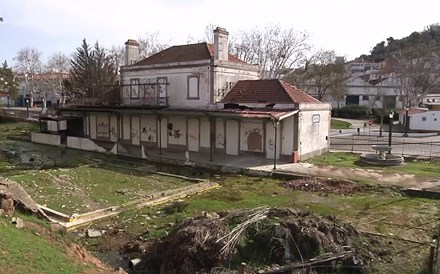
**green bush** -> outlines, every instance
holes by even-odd
[[[370,115],[370,110],[367,106],[359,105],[346,105],[338,110],[338,115],[339,117],[348,118],[359,118],[364,117]]]

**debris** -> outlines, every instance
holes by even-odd
[[[24,227],[24,221],[20,218],[16,217],[12,217],[11,222],[11,223],[15,225],[16,228],[20,228],[19,229]]]
[[[88,229],[87,231],[87,235],[89,238],[93,238],[102,236],[102,232],[98,230],[92,229]]]
[[[326,178],[328,179],[312,178],[306,178],[304,179],[299,179],[288,181],[280,183],[285,187],[291,189],[304,191],[319,192],[329,193],[344,194],[353,194],[357,192],[362,188],[354,182],[346,181],[332,179]]]

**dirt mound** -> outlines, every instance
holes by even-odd
[[[332,216],[319,216],[303,211],[298,211],[286,208],[280,209],[265,209],[244,210],[220,214],[221,218],[211,218],[201,217],[184,222],[163,238],[152,242],[137,241],[128,245],[125,250],[126,253],[134,252],[141,255],[143,261],[135,267],[138,271],[160,271],[160,273],[195,273],[201,271],[207,271],[216,267],[238,268],[241,262],[251,262],[252,271],[257,271],[263,265],[270,266],[274,264],[282,265],[299,264],[307,260],[314,259],[325,254],[329,257],[338,256],[339,263],[327,267],[328,273],[339,267],[343,269],[348,269],[353,273],[361,273],[367,269],[374,256],[368,250],[368,239],[363,238],[351,225],[343,223]]]
[[[299,179],[287,181],[280,183],[285,187],[291,189],[304,191],[319,192],[329,193],[344,194],[352,194],[361,190],[361,186],[353,182],[331,179],[309,178],[304,179]]]

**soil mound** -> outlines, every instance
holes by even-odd
[[[282,182],[282,185],[287,188],[297,190],[315,192],[333,193],[340,194],[352,194],[357,192],[361,190],[361,186],[353,182],[345,181],[331,179],[309,178],[304,179],[299,179],[288,181]]]
[[[324,255],[332,261],[339,261],[331,263],[327,259],[319,268],[322,273],[331,273],[336,270],[343,272],[345,268],[350,273],[362,273],[368,269],[374,257],[372,253],[368,251],[369,245],[369,240],[358,233],[351,225],[343,223],[332,216],[319,216],[308,212],[285,208],[258,208],[251,210],[245,210],[222,213],[217,218],[201,217],[182,223],[166,236],[153,242],[146,242],[138,241],[128,244],[125,250],[126,253],[134,252],[141,255],[142,261],[134,268],[142,273],[146,271],[157,271],[161,273],[185,273],[208,272],[213,268],[228,268],[237,269],[242,262],[252,262],[248,267],[250,272],[269,273],[283,273],[281,272],[271,272],[271,266],[275,265],[287,268],[290,272],[305,265],[319,265],[319,259]]]

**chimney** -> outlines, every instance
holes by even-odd
[[[137,41],[129,38],[125,44],[125,65],[131,65],[139,61],[140,57],[139,49],[139,45]]]
[[[214,35],[214,59],[217,60],[224,61],[228,61],[228,33],[225,28],[219,27],[218,27],[213,31]]]

